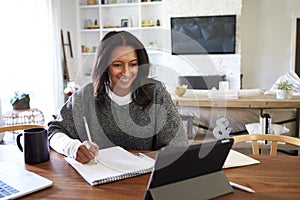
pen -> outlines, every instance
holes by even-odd
[[[255,193],[255,191],[250,188],[249,188],[245,186],[243,186],[239,184],[231,182],[229,182],[231,186],[244,191],[251,193]]]
[[[87,117],[83,117],[85,127],[87,134],[87,135],[89,142],[93,142],[92,141],[89,129],[88,124],[86,118]],[[94,160],[97,165],[97,159],[95,156]]]

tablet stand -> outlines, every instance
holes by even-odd
[[[176,182],[149,189],[147,192],[146,199],[161,200],[170,199],[174,200],[185,199],[194,200],[205,199],[209,199],[233,192],[233,190],[227,178],[222,170],[216,172],[196,177]]]

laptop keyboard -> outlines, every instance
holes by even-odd
[[[13,194],[19,192],[19,191],[12,187],[0,180],[0,198]]]

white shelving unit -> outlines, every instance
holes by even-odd
[[[98,0],[96,5],[87,5],[87,0],[77,0],[77,10],[78,44],[80,45],[77,49],[79,52],[78,64],[79,64],[78,74],[82,74],[85,79],[89,78],[93,61],[95,54],[94,50],[97,46],[104,35],[109,32],[115,30],[117,31],[124,30],[128,31],[134,34],[146,47],[153,46],[163,47],[163,38],[158,34],[158,30],[163,30],[163,1],[153,1],[143,2],[140,0],[103,0],[105,1]],[[157,20],[159,20],[159,26],[157,26]],[[100,2],[106,3],[104,5]],[[98,25],[98,28],[94,25]]]

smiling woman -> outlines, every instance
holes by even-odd
[[[101,40],[96,53],[95,60],[92,71],[92,82],[88,83],[84,85],[72,95],[62,107],[57,119],[49,123],[49,130],[50,145],[55,151],[74,158],[81,163],[86,163],[95,158],[97,148],[105,148],[113,146],[120,146],[128,150],[135,150],[139,149],[148,150],[157,150],[168,145],[173,146],[180,146],[188,144],[187,137],[179,114],[171,99],[170,95],[162,83],[149,77],[149,70],[150,64],[148,54],[142,43],[131,33],[124,31],[110,31]],[[89,128],[85,128],[87,123]]]
[[[55,17],[52,12],[54,8],[51,0],[15,0],[13,1],[5,1],[1,2],[0,13],[1,34],[0,41],[1,45],[0,52],[1,57],[0,62],[1,69],[0,78],[0,85],[5,87],[0,87],[0,96],[3,102],[3,111],[11,109],[8,102],[15,91],[24,91],[30,94],[32,106],[41,109],[44,113],[53,114],[57,109],[55,105],[58,101],[54,97],[62,93],[55,90],[64,86],[58,87],[59,77],[62,77],[60,73],[60,62],[57,55],[60,51],[56,51],[57,47],[58,41],[55,37],[56,27],[54,23]],[[44,98],[47,93],[47,99]]]

